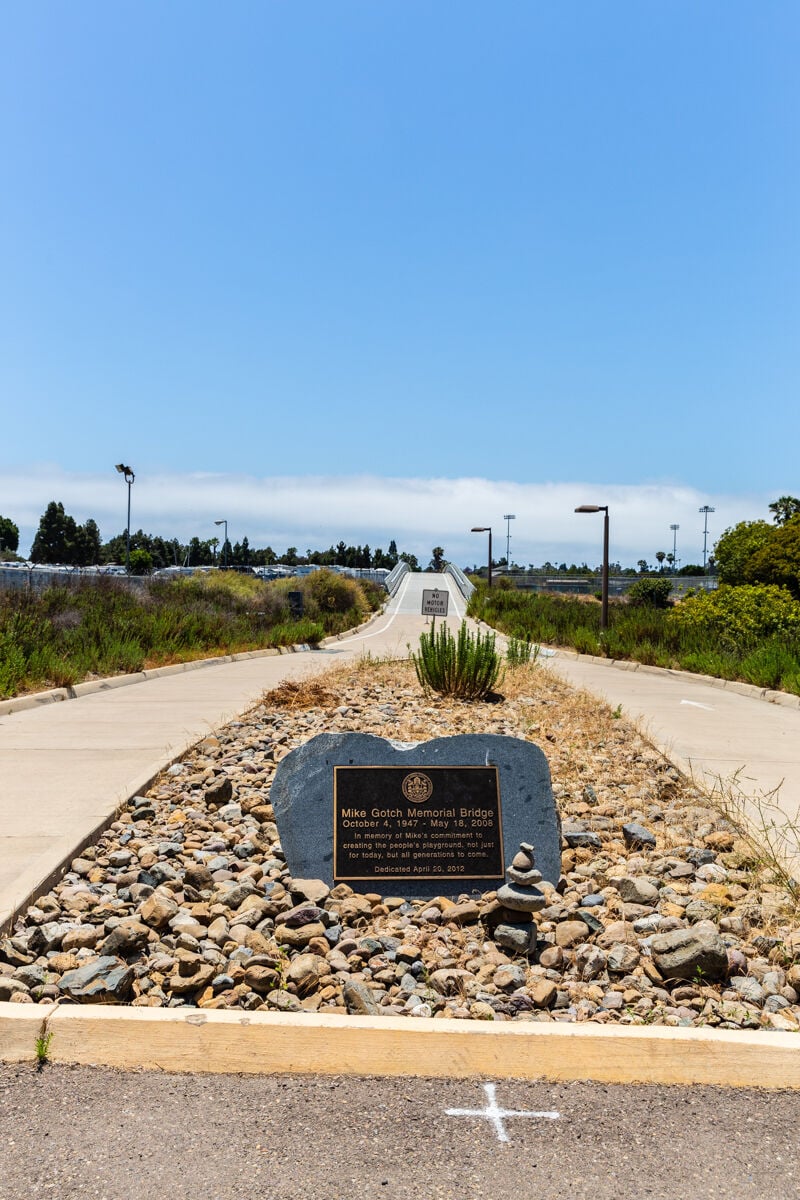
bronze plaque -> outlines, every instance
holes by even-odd
[[[501,810],[498,771],[495,766],[416,766],[334,766],[334,855],[333,876],[335,881],[445,878],[456,879],[503,879],[504,867]]]

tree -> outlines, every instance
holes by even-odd
[[[800,515],[796,515],[772,530],[769,540],[751,555],[744,567],[745,583],[758,583],[779,585],[788,589],[796,600],[800,600]]]
[[[644,574],[648,572],[649,568],[647,561],[645,559],[637,560],[637,565],[639,569],[640,573]]]
[[[626,596],[629,603],[634,606],[659,608],[663,609],[669,607],[672,584],[669,579],[651,578],[637,579],[627,591]]]
[[[130,574],[139,576],[150,574],[153,568],[153,558],[149,551],[141,548],[138,548],[131,551],[130,558]]]
[[[800,514],[800,499],[788,495],[781,497],[777,500],[769,505],[769,509],[773,514],[773,518],[775,523],[780,526],[787,524],[792,518]]]
[[[675,568],[675,555],[671,552],[666,555],[666,560],[669,566],[670,570],[674,572]]]
[[[664,569],[663,565],[666,557],[666,553],[662,551],[658,551],[655,556],[659,564],[659,569],[662,573]]]
[[[406,562],[412,572],[416,572],[420,570],[417,558],[415,555],[405,552],[404,552],[399,555],[399,561]]]
[[[439,546],[435,546],[432,551],[432,557],[428,567],[428,571],[439,573],[443,571],[445,563],[444,556],[445,552],[443,547]]]
[[[746,582],[746,567],[750,558],[767,543],[775,529],[762,519],[757,521],[745,521],[725,530],[714,546],[714,554],[720,583],[735,585]]]
[[[73,518],[66,514],[62,503],[53,501],[48,506],[41,518],[31,549],[31,561],[38,563],[72,564],[76,547],[77,526]]]
[[[75,547],[73,558],[74,565],[85,566],[100,564],[101,559],[101,542],[99,529],[94,519],[88,518],[85,524],[76,528]]]
[[[398,563],[398,554],[396,541],[393,538],[389,543],[387,554],[388,566],[393,567]]]
[[[8,518],[0,516],[0,551],[8,551],[13,553],[17,552],[19,544],[19,530],[16,524]]]

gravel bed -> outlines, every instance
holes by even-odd
[[[538,666],[509,670],[496,703],[466,703],[423,694],[408,663],[366,662],[307,682],[283,685],[247,714],[202,741],[164,773],[146,795],[137,796],[96,844],[77,857],[59,884],[29,908],[0,946],[0,1000],[22,1003],[82,1002],[409,1016],[800,1030],[800,923],[790,898],[759,864],[731,824],[629,722]],[[494,892],[413,900],[289,877],[269,801],[271,779],[282,756],[319,732],[362,731],[413,742],[456,733],[497,733],[526,738],[543,747],[563,823],[562,876],[557,886],[542,882],[547,904],[534,914],[536,938],[506,922]]]

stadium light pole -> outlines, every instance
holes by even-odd
[[[506,571],[508,572],[511,566],[510,559],[510,521],[516,518],[515,514],[505,514],[503,519],[507,522],[507,542],[506,565]]]
[[[127,512],[126,541],[126,573],[130,575],[130,522],[131,500],[131,488],[135,479],[135,475],[132,469],[123,463],[119,463],[114,467],[123,476],[128,489]]]
[[[582,505],[575,508],[575,513],[591,513],[604,512],[604,529],[601,604],[601,630],[606,631],[608,627],[608,598],[609,576],[609,511],[608,506],[590,505]]]
[[[715,508],[708,505],[703,505],[698,511],[704,515],[704,536],[703,559],[703,574],[707,574],[707,546],[708,524],[708,514],[715,512]]]
[[[471,532],[488,532],[488,577],[487,586],[491,589],[492,583],[492,527],[472,527]]]
[[[227,565],[228,528],[228,523],[226,519],[213,521],[216,526],[224,525],[224,542],[222,550],[223,561],[223,565]]]
[[[673,573],[677,573],[677,557],[676,548],[677,532],[680,528],[679,524],[671,524],[670,528],[673,533]]]

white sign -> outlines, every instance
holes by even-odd
[[[422,597],[422,615],[435,617],[438,616],[443,617],[447,616],[448,608],[449,592],[437,589],[423,590]]]

